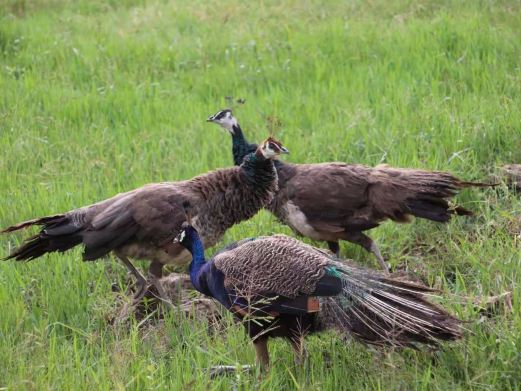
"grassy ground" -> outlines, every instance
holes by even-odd
[[[78,207],[149,182],[181,179],[231,164],[230,139],[204,119],[225,105],[225,95],[247,99],[235,112],[252,141],[263,139],[270,125],[291,151],[291,162],[343,161],[448,170],[468,180],[484,179],[501,164],[521,161],[521,6],[519,1],[332,1],[325,5],[317,1],[260,2],[224,1],[0,0],[0,226]],[[289,347],[281,341],[270,344],[275,365],[262,381],[254,375],[210,381],[203,369],[215,364],[252,363],[255,355],[241,329],[230,324],[226,334],[210,335],[204,326],[173,315],[155,330],[107,326],[115,297],[110,288],[113,282],[123,283],[126,272],[113,261],[80,262],[80,249],[25,264],[0,263],[0,390],[89,389],[232,389],[321,389],[521,389],[520,247],[521,201],[503,186],[497,191],[465,191],[457,200],[477,212],[477,218],[459,219],[443,226],[421,220],[406,226],[386,224],[371,233],[393,265],[413,270],[449,294],[478,297],[513,291],[513,314],[501,308],[491,317],[483,317],[468,302],[447,304],[452,311],[469,322],[464,340],[435,351],[378,352],[354,342],[343,343],[330,333],[309,339],[310,360],[305,368],[295,367]],[[229,231],[223,243],[249,235],[289,231],[265,212]],[[343,245],[344,256],[375,265],[371,257],[352,245]],[[0,237],[0,256],[6,255],[22,236]]]

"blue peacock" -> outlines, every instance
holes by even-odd
[[[258,362],[263,369],[269,367],[268,341],[269,337],[282,337],[288,339],[299,361],[303,360],[305,335],[328,329],[336,329],[342,334],[355,336],[359,340],[375,345],[414,346],[421,344],[438,345],[440,341],[457,339],[461,336],[460,321],[440,307],[428,301],[428,296],[434,293],[430,288],[389,276],[383,273],[349,265],[335,261],[322,251],[285,235],[276,235],[245,239],[229,246],[207,261],[205,257],[203,244],[197,230],[186,221],[175,240],[186,248],[192,255],[189,271],[191,280],[196,290],[215,299],[244,323],[246,330],[254,345]]]

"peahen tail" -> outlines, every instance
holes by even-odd
[[[493,187],[499,185],[494,183],[470,182],[462,180],[446,172],[428,171],[421,170],[392,168],[385,165],[381,165],[376,167],[372,175],[373,179],[378,185],[375,189],[375,204],[382,208],[382,213],[399,222],[408,222],[407,216],[411,215],[439,222],[447,222],[454,215],[473,215],[472,211],[460,206],[451,206],[447,199],[454,197],[461,189],[472,187]],[[396,208],[397,204],[401,207]]]
[[[343,285],[342,293],[336,296],[323,298],[322,307],[318,319],[318,327],[326,329],[335,329],[341,332],[350,334],[365,342],[378,345],[405,346],[413,347],[420,343],[431,345],[435,345],[444,340],[455,340],[461,337],[460,321],[438,306],[427,301],[426,295],[433,295],[433,289],[413,283],[404,281],[391,276],[386,276],[364,269],[360,269],[336,262],[328,271],[340,277]]]
[[[78,233],[80,229],[67,215],[63,214],[48,216],[23,222],[0,231],[0,233],[8,233],[36,225],[42,226],[42,230],[37,234],[25,240],[23,244],[8,255],[4,260],[15,259],[18,261],[28,261],[39,257],[46,253],[56,251],[63,252],[81,243],[82,239],[81,235]]]
[[[478,182],[471,182],[463,181],[447,173],[422,171],[417,170],[412,174],[410,179],[411,189],[415,189],[411,193],[411,197],[406,200],[406,204],[411,214],[417,217],[423,218],[439,222],[445,222],[449,220],[451,215],[468,216],[473,215],[473,212],[461,206],[456,206],[452,207],[447,200],[455,195],[460,190],[471,187],[493,187],[497,185]]]

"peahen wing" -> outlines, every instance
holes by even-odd
[[[347,228],[361,230],[369,229],[378,225],[377,218],[372,214],[372,210],[367,208],[368,204],[368,193],[370,184],[368,180],[371,168],[361,165],[350,165],[342,163],[325,163],[321,164],[312,164],[298,165],[296,174],[286,184],[287,199],[306,216],[307,221],[316,231],[335,232],[341,232]]]
[[[96,259],[121,246],[133,240],[152,244],[158,246],[163,246],[165,242],[174,237],[179,230],[182,223],[186,218],[182,204],[188,198],[178,188],[176,183],[158,183],[145,186],[136,190],[116,196],[114,200],[105,203],[101,203],[91,210],[87,211],[86,219],[88,223],[82,232],[83,242],[85,246],[84,259],[89,260]]]
[[[182,204],[190,194],[178,189],[178,183],[161,183],[144,186],[138,189],[116,195],[106,200],[58,215],[44,217],[24,222],[5,229],[5,232],[10,232],[34,225],[42,226],[40,232],[26,240],[23,245],[13,251],[8,257],[18,260],[30,260],[41,256],[46,253],[57,251],[62,252],[82,243],[85,248],[83,256],[84,260],[95,260],[124,245],[135,242],[146,242],[148,246],[153,245],[161,246],[165,241],[175,236],[185,218]]]

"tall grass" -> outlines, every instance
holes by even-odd
[[[292,153],[291,162],[340,161],[448,170],[468,180],[482,180],[503,163],[521,162],[521,8],[518,1],[304,1],[138,1],[2,0],[0,8],[0,226],[85,205],[150,182],[188,178],[211,169],[231,165],[230,138],[204,119],[226,104],[225,95],[247,100],[234,111],[252,142],[266,137],[270,123],[278,122],[275,131]],[[343,342],[330,333],[309,339],[310,358],[305,368],[294,366],[289,347],[280,341],[270,343],[275,365],[262,380],[255,375],[210,380],[204,369],[217,364],[250,363],[255,358],[243,331],[228,320],[227,333],[210,334],[205,326],[172,314],[154,330],[108,326],[106,318],[113,310],[112,282],[122,283],[125,271],[111,260],[83,264],[79,249],[26,264],[0,263],[0,389],[16,390],[71,389],[285,389],[519,389],[521,382],[520,252],[521,208],[519,196],[502,187],[497,191],[465,191],[457,200],[477,212],[477,218],[459,219],[443,226],[421,220],[406,226],[387,224],[371,232],[394,266],[411,269],[452,296],[482,297],[513,290],[513,313],[503,310],[487,318],[466,301],[452,300],[451,310],[469,322],[464,340],[435,352],[421,351],[380,352],[353,342]],[[230,230],[223,243],[246,236],[289,231],[263,211],[257,217]],[[355,246],[343,245],[343,255],[375,266],[373,259]],[[22,239],[21,235],[0,238],[1,256]]]

